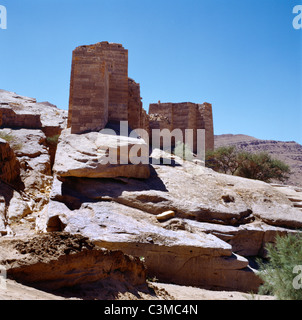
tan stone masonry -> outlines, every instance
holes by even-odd
[[[70,95],[68,121],[68,127],[71,127],[71,133],[81,133],[101,130],[110,122],[128,121],[129,127],[134,130],[140,127],[149,133],[151,143],[152,129],[167,129],[171,131],[175,129],[180,129],[185,137],[185,129],[193,129],[193,151],[197,154],[197,135],[198,129],[205,129],[205,150],[214,149],[214,141],[212,107],[210,103],[197,104],[189,102],[181,103],[164,103],[150,104],[149,116],[143,108],[140,93],[140,85],[128,77],[128,51],[120,44],[104,42],[100,42],[96,44],[80,46],[73,50],[70,86]]]

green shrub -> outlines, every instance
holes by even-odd
[[[6,141],[10,144],[10,146],[13,150],[14,151],[20,151],[18,150],[22,149],[23,145],[22,143],[17,143],[16,139],[13,135],[2,132],[0,132],[0,138],[4,139]]]
[[[0,132],[0,138],[8,142],[10,142],[14,140],[14,139],[13,135],[2,132]]]
[[[272,158],[269,154],[264,152],[256,154],[246,153],[248,152],[238,153],[239,162],[240,164],[236,173],[238,176],[265,181],[266,182],[270,182],[273,178],[280,181],[284,181],[288,178],[288,174],[290,171],[289,166],[279,160]]]
[[[230,174],[234,175],[239,166],[238,159],[237,160],[238,154],[236,148],[233,146],[225,146],[227,147],[222,147],[215,149],[217,150],[207,152],[206,155],[206,166],[216,171],[221,172],[226,174]]]
[[[268,263],[264,263],[258,260],[260,267],[260,271],[259,276],[264,282],[259,290],[259,294],[270,294],[276,296],[277,299],[284,300],[302,300],[302,282],[301,284],[302,277],[301,273],[302,269],[302,234],[298,234],[294,235],[290,235],[282,237],[277,235],[275,244],[269,244],[266,246],[268,261]],[[299,266],[300,272],[295,271],[296,266]],[[298,284],[298,288],[294,286],[294,283]]]
[[[290,171],[289,166],[279,160],[272,158],[269,154],[264,152],[255,154],[244,151],[239,151],[233,146],[229,146],[227,147],[221,147],[213,151],[207,152],[206,157],[206,166],[214,170],[222,173],[235,175],[247,178],[261,180],[269,183],[272,179],[275,179],[283,182],[287,179]]]
[[[46,138],[47,143],[51,145],[57,145],[58,143],[58,141],[60,134],[58,134],[56,135],[50,136]]]

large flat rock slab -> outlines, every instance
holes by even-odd
[[[256,291],[261,281],[248,265],[248,259],[232,253],[232,246],[214,235],[203,232],[190,232],[186,230],[169,230],[163,227],[152,214],[114,202],[83,203],[79,209],[71,210],[63,203],[51,200],[48,206],[47,230],[52,231],[62,229],[72,234],[79,233],[88,238],[94,243],[111,250],[120,250],[131,255],[140,257],[146,263],[149,276],[156,276],[160,281],[214,288],[234,289],[244,291]]]
[[[144,264],[137,258],[125,254],[118,250],[112,251],[102,248],[96,246],[86,238],[80,235],[73,235],[66,233],[49,233],[26,238],[5,239],[1,239],[0,244],[1,249],[0,256],[0,267],[6,270],[7,278],[15,280],[27,285],[46,290],[56,290],[62,288],[79,286],[97,282],[110,280],[113,286],[117,283],[133,286],[146,285],[146,269]]]
[[[75,177],[98,178],[126,177],[147,179],[150,175],[149,164],[148,160],[149,154],[149,148],[142,139],[132,138],[110,134],[106,134],[97,132],[93,132],[82,134],[71,134],[69,129],[62,131],[57,149],[53,170],[58,176],[65,177]],[[135,163],[134,157],[141,158]]]

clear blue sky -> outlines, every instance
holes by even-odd
[[[261,139],[294,140],[302,144],[302,29],[296,31],[291,24],[294,17],[292,10],[295,5],[302,4],[302,0],[87,0],[0,0],[0,5],[6,6],[8,15],[7,30],[0,30],[0,88],[36,98],[40,101],[49,101],[64,109],[68,108],[70,73],[72,51],[76,46],[104,41],[121,43],[129,52],[129,77],[140,83],[144,107],[147,111],[150,102],[210,102],[213,106],[215,134],[232,133],[248,134]]]

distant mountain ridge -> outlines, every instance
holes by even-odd
[[[290,166],[291,170],[290,176],[286,184],[295,186],[302,187],[302,146],[294,141],[287,141],[263,140],[252,137],[247,135],[239,134],[224,134],[220,135],[214,135],[215,144],[215,148],[232,145],[236,146],[237,149],[255,153],[260,152],[267,152],[275,158],[281,160]]]

